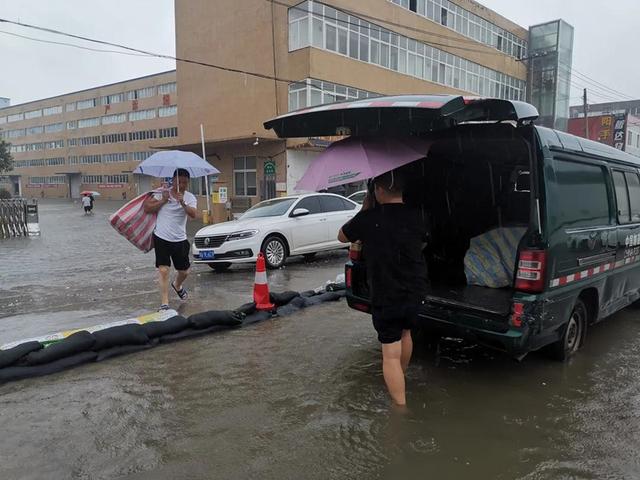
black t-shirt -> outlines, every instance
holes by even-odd
[[[342,228],[343,232],[349,241],[354,242],[360,240],[363,244],[363,252],[367,266],[373,306],[380,307],[391,305],[418,303],[424,299],[428,285],[427,266],[422,252],[427,232],[425,223],[419,210],[413,209],[403,204],[385,204],[359,213]]]

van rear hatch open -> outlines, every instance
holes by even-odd
[[[521,179],[532,170],[533,128],[522,124],[537,118],[538,114],[534,107],[525,103],[494,99],[466,98],[448,95],[424,96],[411,95],[370,99],[315,107],[291,113],[266,122],[264,128],[273,128],[280,137],[328,136],[335,135],[426,135],[434,142],[426,158],[409,166],[412,183],[405,190],[405,201],[423,209],[432,233],[426,254],[431,284],[421,315],[426,320],[503,350],[517,351],[519,339],[525,334],[514,330],[511,321],[514,308],[518,309],[521,295],[511,287],[495,288],[467,284],[464,261],[470,240],[496,228],[516,228],[523,232],[533,231],[531,219],[535,218],[533,188],[522,188]],[[348,303],[351,307],[363,311],[370,311],[370,300],[365,263],[354,259],[347,266]]]

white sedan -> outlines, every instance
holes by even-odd
[[[337,239],[339,229],[360,210],[360,205],[339,195],[318,193],[278,198],[261,202],[246,211],[239,219],[205,227],[196,233],[192,248],[194,264],[207,264],[217,271],[224,271],[233,264],[255,262],[259,252],[263,252],[268,268],[280,268],[288,256],[301,255],[311,259],[317,252],[346,248]]]

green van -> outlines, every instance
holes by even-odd
[[[420,313],[424,326],[448,335],[462,337],[520,358],[529,352],[547,347],[559,361],[569,358],[584,344],[588,326],[640,299],[640,159],[605,145],[534,125],[538,113],[534,107],[522,102],[443,95],[411,95],[379,98],[325,105],[289,113],[264,123],[282,138],[339,135],[420,135],[433,141],[425,158],[406,167],[410,182],[405,192],[405,201],[422,209],[424,221],[428,223],[430,236],[425,252],[431,286]],[[487,240],[501,235],[515,238],[506,285],[484,284],[472,275],[474,252],[480,264],[492,270],[497,264],[486,251]],[[369,313],[370,309],[366,267],[356,253],[346,266],[349,307]]]

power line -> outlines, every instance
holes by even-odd
[[[111,50],[97,49],[79,45],[65,42],[60,42],[49,40],[41,39],[6,31],[0,30],[0,33],[21,38],[43,43],[59,45],[63,46],[67,46],[90,51],[96,52],[113,53],[134,56],[147,57],[151,56],[146,54],[141,54],[130,52],[124,52],[115,50]]]
[[[114,47],[152,57],[155,57],[208,67],[232,73],[238,73],[246,75],[269,80],[273,80],[289,84],[296,84],[301,82],[288,79],[280,78],[274,76],[223,66],[205,62],[152,52],[111,42],[91,38],[73,34],[53,29],[0,18],[0,23],[6,23],[45,32],[77,39],[98,44]],[[54,43],[53,42],[42,40],[44,42]]]
[[[575,74],[577,77],[599,89],[619,96],[626,97],[631,100],[635,100],[636,97],[631,96],[609,87],[602,83],[580,72],[574,68],[563,62],[559,62],[561,67],[565,68],[565,70],[572,74]]]

